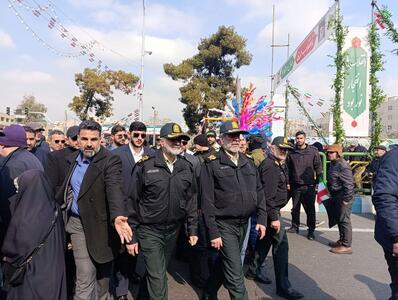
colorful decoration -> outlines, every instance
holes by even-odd
[[[272,122],[282,118],[276,115],[279,111],[274,109],[274,104],[271,99],[265,96],[261,96],[257,100],[253,95],[255,88],[253,84],[250,84],[242,99],[233,98],[230,100],[231,104],[226,106],[233,109],[231,112],[233,117],[235,117],[239,122],[241,129],[249,131],[252,134],[257,134],[261,133],[267,136],[272,136]]]

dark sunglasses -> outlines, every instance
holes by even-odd
[[[53,141],[57,144],[60,143],[65,144],[66,141],[64,140],[55,140]]]
[[[181,144],[183,145],[187,145],[188,143],[189,142],[185,140],[181,140]]]
[[[119,134],[121,135],[117,135],[115,136],[119,138],[123,138],[127,139],[128,138],[127,134]]]
[[[78,137],[76,136],[74,137],[72,137],[71,140],[73,141],[77,141]]]
[[[146,138],[146,134],[138,133],[133,133],[133,137],[136,138],[140,137],[141,135],[141,138],[145,139]]]

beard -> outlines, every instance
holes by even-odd
[[[172,147],[166,144],[165,144],[163,148],[165,152],[176,156],[177,155],[181,154],[182,152],[182,147]]]
[[[224,143],[223,146],[226,151],[232,154],[235,154],[239,152],[239,145],[234,145],[231,143]]]
[[[97,149],[84,149],[83,152],[84,157],[88,158],[92,158],[94,156],[99,152],[100,148],[99,146]]]

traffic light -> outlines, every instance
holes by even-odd
[[[26,116],[28,116],[29,112],[29,111],[28,107],[25,107],[24,110]]]
[[[10,107],[6,107],[6,114],[9,115],[10,115]]]

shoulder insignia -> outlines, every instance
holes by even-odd
[[[142,157],[137,163],[141,164],[142,163],[150,159],[152,157],[148,155],[143,155]]]
[[[206,158],[210,161],[217,159],[218,158],[214,155],[211,155]]]

